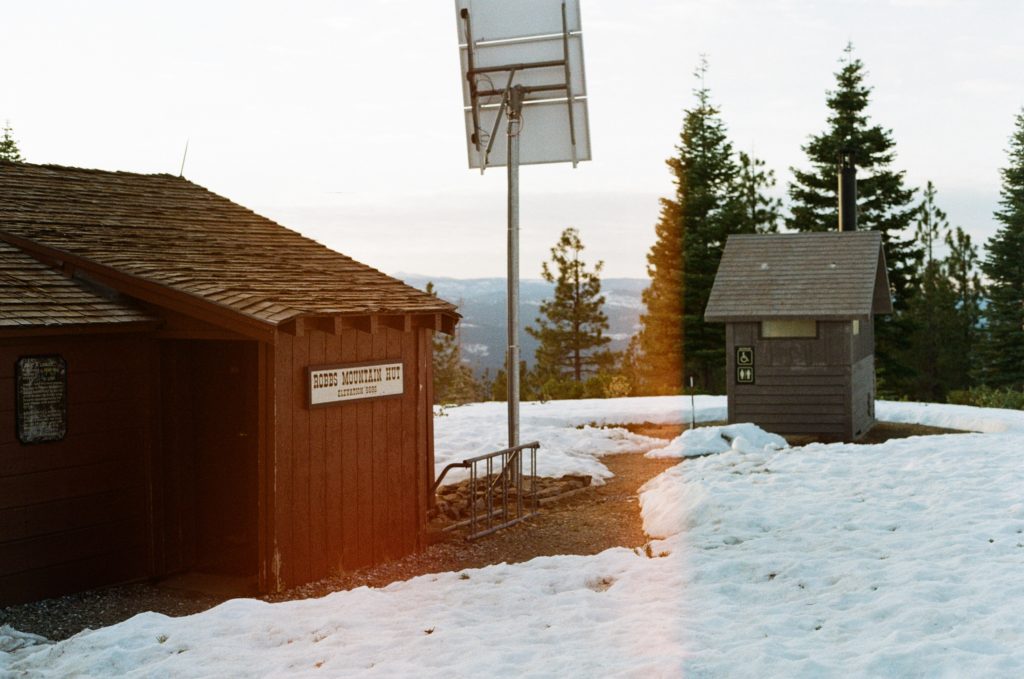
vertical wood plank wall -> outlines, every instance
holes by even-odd
[[[281,589],[408,554],[417,548],[425,525],[427,494],[433,477],[430,402],[431,331],[419,329],[408,332],[382,327],[373,334],[346,328],[338,335],[315,330],[298,336],[280,332],[273,351],[273,386],[275,418],[266,484],[270,495],[274,495],[270,510],[265,558],[269,561],[266,588]],[[401,360],[405,383],[402,397],[355,401],[329,407],[309,409],[305,369],[311,365]]]
[[[21,602],[145,576],[150,568],[151,548],[146,473],[150,458],[150,367],[155,359],[155,345],[144,337],[125,335],[86,335],[0,341],[0,605]],[[18,442],[15,425],[15,362],[20,356],[60,353],[67,362],[68,413],[66,437],[62,441],[27,445]]]

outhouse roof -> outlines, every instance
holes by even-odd
[[[432,313],[458,318],[455,306],[331,249],[181,177],[163,174],[141,174],[0,161],[0,238],[20,247],[41,246],[44,256],[73,259],[76,266],[93,265],[170,289],[273,326],[303,315],[336,315]]]
[[[0,329],[24,329],[45,327],[114,324],[120,325],[152,322],[154,318],[129,303],[108,298],[81,281],[66,276],[12,246],[0,241]]]
[[[871,231],[783,234],[736,234],[728,238],[704,315],[706,322],[733,322],[775,318],[854,319],[892,312],[887,272],[880,233]]]

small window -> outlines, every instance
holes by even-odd
[[[856,336],[860,334],[860,324],[859,320],[852,320],[852,334]]]
[[[814,320],[766,320],[761,322],[761,333],[763,338],[815,338],[817,335],[817,322]]]

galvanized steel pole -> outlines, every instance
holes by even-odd
[[[519,445],[519,408],[520,386],[518,337],[519,319],[519,137],[521,123],[523,88],[517,85],[508,90],[507,174],[508,180],[508,223],[507,227],[508,271],[507,281],[508,313],[507,385],[508,413],[508,447],[512,448]]]

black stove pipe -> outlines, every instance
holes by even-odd
[[[841,151],[840,156],[838,179],[839,215],[839,232],[857,231],[857,200],[856,177],[856,167],[853,160],[854,155],[852,151]]]

